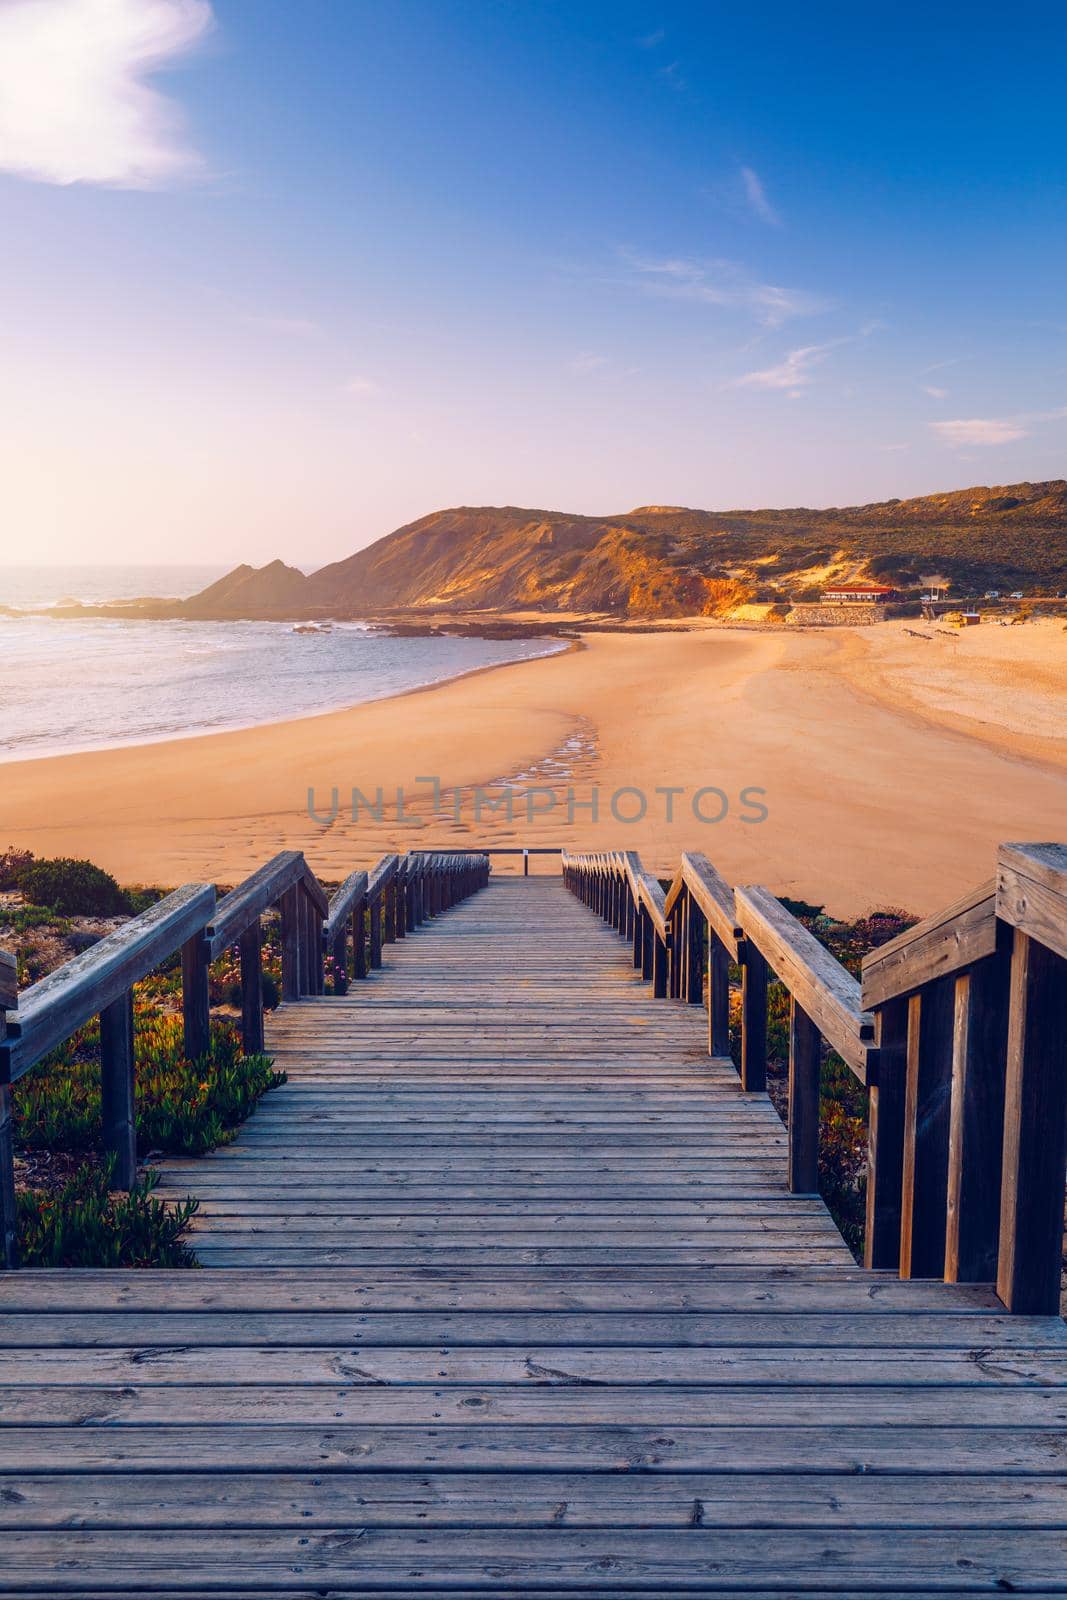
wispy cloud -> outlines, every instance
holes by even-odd
[[[677,61],[673,61],[656,70],[656,75],[658,79],[677,92],[682,93],[687,87],[687,82],[682,74],[681,63]]]
[[[703,262],[672,258],[656,260],[628,258],[637,276],[637,282],[644,291],[664,297],[691,300],[703,304],[745,310],[766,327],[775,328],[794,317],[815,314],[829,308],[826,300],[809,292],[759,281],[737,263],[725,260]]]
[[[648,34],[638,38],[636,42],[641,49],[649,50],[658,47],[664,40],[667,32],[661,27],[654,30]]]
[[[153,189],[194,176],[203,171],[202,159],[187,141],[177,107],[147,83],[153,73],[190,49],[211,30],[214,20],[209,0],[8,0],[0,6],[0,169],[32,180],[61,185],[85,183],[122,188]]]
[[[573,374],[579,376],[585,376],[604,367],[607,363],[607,357],[593,352],[581,352],[568,363],[568,370]]]
[[[781,216],[768,198],[764,184],[758,173],[750,166],[742,166],[740,172],[746,200],[751,211],[762,221],[773,226],[781,226],[782,222]]]
[[[923,392],[934,399],[941,400],[947,398],[949,391],[945,388],[932,385],[922,385]]]
[[[982,445],[999,445],[1027,437],[1027,429],[1012,419],[981,419],[975,418],[938,421],[930,423],[931,430],[946,443],[959,446]]]
[[[379,384],[372,379],[363,375],[353,375],[343,385],[344,391],[351,395],[359,397],[368,397],[379,392]]]
[[[733,386],[797,392],[812,382],[811,369],[825,359],[830,350],[844,341],[836,340],[824,344],[801,347],[789,353],[783,361],[771,367],[751,372],[733,381]]]
[[[929,426],[932,432],[948,444],[958,446],[992,446],[1016,441],[1029,436],[1032,425],[1067,419],[1067,406],[1049,411],[1019,413],[1010,417],[957,419],[931,422]]]

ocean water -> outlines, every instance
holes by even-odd
[[[361,703],[452,678],[479,668],[551,654],[564,646],[556,639],[497,640],[443,637],[398,638],[374,633],[360,623],[335,624],[330,632],[296,633],[290,623],[84,620],[60,620],[25,615],[0,617],[0,761],[155,740],[269,722]],[[29,608],[75,597],[90,602],[146,595],[176,596],[195,592],[221,573],[218,568],[88,568],[0,569],[0,605]]]

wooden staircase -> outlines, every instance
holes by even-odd
[[[1008,1315],[990,1287],[912,1279],[856,1266],[818,1196],[790,1187],[787,1134],[764,1093],[743,1090],[730,1059],[708,1055],[706,1013],[683,999],[654,999],[615,932],[551,878],[501,879],[386,949],[383,965],[344,996],[300,998],[267,1020],[267,1046],[289,1075],[230,1145],[201,1160],[166,1164],[163,1192],[202,1199],[193,1237],[203,1272],[34,1272],[0,1275],[0,1595],[310,1596],[899,1595],[1067,1592],[1067,1336],[1058,1318]]]

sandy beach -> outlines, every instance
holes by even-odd
[[[637,849],[653,870],[668,871],[682,848],[703,849],[730,880],[820,902],[839,915],[893,904],[924,914],[991,875],[997,841],[1067,836],[1067,636],[1057,622],[1012,629],[983,626],[956,640],[912,638],[896,623],[872,629],[759,632],[701,626],[685,631],[591,633],[564,655],[502,667],[398,698],[270,726],[3,766],[0,842],[94,859],[126,882],[236,881],[280,847],[302,847],[321,876],[336,878],[390,850],[435,845],[537,845]],[[353,786],[374,803],[382,790],[382,820],[351,808]],[[486,809],[503,784],[513,789],[513,818]],[[404,816],[397,816],[397,788],[404,790]],[[308,815],[309,789],[320,820]],[[435,809],[431,778],[442,786]]]

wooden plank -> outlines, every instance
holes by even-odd
[[[36,1404],[33,1390],[44,1385],[82,1386],[142,1385],[145,1392],[188,1386],[241,1389],[251,1405],[260,1389],[308,1391],[323,1385],[355,1390],[383,1386],[421,1386],[438,1392],[461,1386],[507,1387],[507,1395],[558,1387],[705,1388],[763,1386],[784,1403],[798,1387],[840,1389],[844,1386],[890,1385],[924,1395],[952,1386],[957,1403],[963,1406],[967,1392],[1052,1390],[1067,1408],[1067,1347],[1052,1344],[991,1355],[981,1348],[901,1348],[864,1343],[856,1347],[615,1346],[607,1348],[532,1346],[495,1348],[327,1346],[65,1349],[0,1351],[0,1385],[5,1405]]]
[[[900,1272],[903,1277],[942,1277],[944,1269],[947,1213],[948,1157],[955,1006],[955,980],[950,975],[936,980],[908,1000],[908,1029],[901,1215]]]
[[[1010,1311],[1055,1314],[1059,1308],[1064,1219],[1064,1174],[1067,1152],[1067,961],[1017,926],[1013,945],[1005,1095],[1002,1185],[997,1282],[998,1292]]]
[[[1067,1388],[1002,1384],[963,1390],[954,1385],[858,1384],[655,1386],[550,1383],[520,1386],[350,1384],[335,1382],[314,1385],[270,1384],[164,1385],[64,1385],[4,1389],[5,1425],[143,1427],[164,1424],[295,1424],[309,1428],[345,1423],[427,1426],[468,1422],[475,1416],[495,1424],[653,1424],[664,1428],[714,1424],[746,1427],[888,1425],[1044,1428],[1061,1433],[1067,1424]]]
[[[876,1037],[879,1053],[878,1082],[869,1089],[868,1146],[864,1263],[870,1269],[898,1269],[900,1256],[902,1197],[908,1046],[908,1001],[896,998],[883,1004],[876,1014]]]
[[[96,1348],[128,1350],[137,1346],[187,1349],[206,1346],[288,1348],[296,1346],[455,1347],[551,1346],[559,1351],[574,1347],[719,1346],[833,1349],[868,1346],[897,1349],[983,1351],[992,1345],[1001,1351],[1067,1347],[1067,1333],[1059,1319],[987,1313],[887,1310],[805,1311],[758,1310],[706,1312],[653,1310],[641,1305],[628,1310],[496,1310],[478,1306],[478,1291],[473,1309],[417,1309],[404,1311],[284,1309],[274,1306],[268,1310],[180,1309],[0,1313],[0,1343],[5,1351]]]
[[[1005,1084],[1011,955],[1011,939],[1007,924],[998,923],[998,951],[956,978],[947,1196],[945,1275],[947,1281],[992,1281],[996,1275],[1000,1209]]]
[[[796,1474],[808,1472],[842,1473],[883,1486],[891,1473],[908,1475],[918,1470],[963,1477],[962,1490],[973,1478],[996,1474],[1034,1484],[1044,1477],[1064,1475],[1062,1434],[1055,1428],[1015,1426],[1006,1428],[927,1424],[923,1429],[921,1463],[917,1456],[917,1430],[907,1423],[751,1426],[689,1423],[670,1430],[644,1423],[487,1426],[468,1417],[446,1427],[330,1422],[322,1426],[248,1423],[206,1428],[171,1422],[143,1430],[96,1423],[51,1429],[0,1427],[0,1472],[18,1479],[25,1473],[54,1473],[58,1460],[66,1473],[170,1473],[178,1460],[190,1472],[303,1472],[444,1471],[634,1473],[643,1482],[663,1472],[732,1471]]]
[[[742,1026],[740,1080],[745,1092],[758,1092],[766,1089],[767,1043],[767,1007],[768,969],[766,960],[755,944],[746,938],[741,951],[742,995]]]
[[[685,1528],[693,1526],[695,1502],[701,1506],[701,1528],[929,1528],[933,1514],[939,1527],[1016,1529],[1067,1525],[1067,1478],[1023,1478],[1002,1474],[945,1481],[937,1474],[889,1477],[845,1474],[677,1473],[427,1473],[335,1472],[312,1474],[157,1473],[152,1475],[28,1474],[19,1478],[18,1498],[0,1499],[0,1529],[155,1529],[162,1526],[209,1529],[376,1527]]]
[[[793,995],[791,1001],[788,1082],[788,1187],[792,1193],[811,1194],[818,1192],[821,1037],[817,1027]]]
[[[528,1583],[543,1591],[547,1579],[566,1591],[593,1578],[601,1594],[647,1585],[662,1592],[706,1587],[712,1573],[715,1587],[778,1591],[785,1570],[795,1591],[826,1590],[827,1534],[820,1528],[703,1528],[698,1517],[685,1529],[568,1528],[427,1530],[415,1539],[410,1531],[364,1527],[308,1532],[157,1530],[148,1542],[141,1531],[9,1531],[5,1536],[6,1582],[51,1580],[56,1596],[78,1590],[88,1576],[103,1589],[166,1583],[188,1588],[195,1585],[264,1592],[291,1585],[295,1568],[303,1582],[347,1594],[363,1594],[375,1586],[409,1593],[413,1576],[423,1588],[470,1585],[497,1595],[502,1573],[513,1591]],[[971,1528],[942,1530],[898,1530],[892,1541],[892,1573],[898,1585],[924,1594],[959,1587],[962,1572],[971,1592],[1047,1588],[1062,1591],[1067,1533],[1047,1528],[1017,1530]],[[877,1530],[835,1529],[832,1535],[834,1588],[873,1591],[886,1586],[886,1538]]]
[[[128,1190],[135,1184],[137,1171],[133,998],[132,991],[128,991],[103,1009],[100,1016],[101,1088],[102,1143],[105,1151],[114,1157],[113,1183],[117,1189]]]

